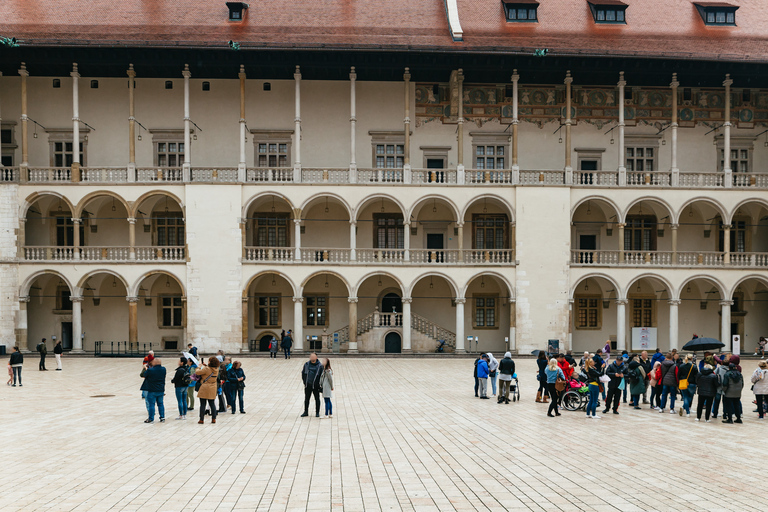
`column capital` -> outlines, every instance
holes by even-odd
[[[518,73],[517,69],[513,69],[513,73],[511,77],[511,81],[514,83],[516,83],[519,81],[520,77],[520,76]]]
[[[356,226],[357,223],[357,219],[352,219],[352,217],[349,221],[350,226],[351,225]]]
[[[300,225],[302,221],[300,218],[294,218],[293,221],[295,225],[300,226]]]
[[[293,297],[292,299],[294,303],[302,303],[304,301],[304,297]]]
[[[137,220],[135,217],[128,217],[127,220],[129,224],[135,224]]]
[[[411,77],[410,71],[409,67],[406,67],[404,73],[403,78],[406,82],[410,81]]]
[[[83,302],[84,298],[83,296],[71,296],[70,299],[70,301],[74,303],[76,302],[78,303]]]
[[[724,224],[720,227],[724,230],[730,230],[732,226],[731,224]]]
[[[77,63],[73,63],[73,70],[70,74],[71,77],[75,78],[79,78],[80,76]]]
[[[411,304],[413,300],[412,297],[402,297],[401,300],[402,304],[403,303]]]
[[[31,299],[30,296],[22,296],[24,297],[19,297],[18,301],[21,303],[26,303],[30,302]]]
[[[242,303],[248,303],[251,297],[245,296],[241,298]]]
[[[624,78],[624,71],[620,71],[620,76],[619,80],[617,84],[620,87],[624,87],[628,84],[627,83]]]
[[[462,304],[462,305],[466,303],[466,298],[455,298],[454,300],[455,304]]]
[[[82,219],[80,218],[73,218],[75,217],[71,218],[71,219],[74,224],[78,224],[82,222]]]
[[[671,299],[667,301],[670,306],[679,306],[682,302],[682,300],[680,299]]]
[[[27,70],[25,62],[22,62],[19,70],[18,71],[19,75],[23,77],[27,77],[29,76],[29,72]]]
[[[725,80],[723,82],[723,86],[725,87],[729,87],[733,84],[733,80],[730,78],[730,74],[726,74],[725,76],[726,76]]]
[[[126,299],[127,302],[132,303],[138,303],[139,301],[139,297],[129,296],[127,296]]]
[[[295,68],[294,76],[295,80],[301,80],[302,76],[300,70],[300,66],[297,65]]]
[[[735,301],[731,300],[722,300],[718,302],[720,306],[727,306],[729,307],[733,305]]]
[[[355,305],[358,301],[358,297],[348,297],[348,303],[353,304],[351,303],[355,303]]]
[[[564,84],[567,85],[568,85],[572,84],[573,80],[570,70],[567,70],[566,77],[564,80]]]
[[[241,63],[240,68],[238,75],[239,78],[244,79],[246,78],[245,67]]]
[[[182,72],[182,76],[186,79],[192,78],[191,77],[191,73],[189,69],[189,65],[187,64],[185,64],[184,69]]]
[[[26,223],[28,219],[25,217],[21,217],[23,218],[19,218],[19,222],[23,224],[24,223]]]
[[[133,64],[131,62],[127,71],[127,73],[128,77],[133,79],[134,77],[135,79],[136,75]]]
[[[680,84],[677,78],[677,73],[673,73],[672,76],[672,80],[670,84],[670,87],[674,89],[676,89]]]
[[[622,228],[626,227],[626,223],[620,223],[622,222],[618,223],[617,222],[617,226],[618,228]]]
[[[615,301],[616,305],[625,306],[628,304],[629,300],[627,299],[618,299]]]
[[[674,224],[670,224],[670,229],[675,230],[677,230],[679,228],[679,224],[677,223],[672,223]]]

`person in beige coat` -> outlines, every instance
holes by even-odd
[[[220,362],[217,357],[211,357],[208,362],[208,366],[202,361],[202,367],[195,371],[201,384],[198,391],[198,396],[200,400],[200,417],[199,424],[203,424],[207,406],[210,406],[212,418],[212,423],[216,423],[217,411],[215,400],[217,396],[218,386],[218,373]]]

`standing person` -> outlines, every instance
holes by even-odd
[[[231,405],[231,399],[232,401],[231,393],[232,389],[228,381],[228,372],[232,366],[230,357],[224,357],[222,351],[220,351],[223,360],[221,360],[222,364],[220,365],[218,378],[219,386],[217,390],[219,405],[218,413],[223,413],[227,412],[227,407]]]
[[[179,412],[179,417],[175,418],[178,420],[186,420],[187,406],[187,392],[190,380],[189,371],[187,364],[187,359],[184,357],[180,357],[177,368],[171,381],[174,385],[176,399]]]
[[[650,374],[653,366],[652,363],[648,357],[647,351],[642,351],[638,363],[642,366],[645,377],[643,383],[644,388],[642,394],[643,404],[649,404],[648,397],[648,391],[650,379]]]
[[[536,361],[538,369],[538,374],[537,376],[539,384],[539,388],[537,392],[536,401],[538,403],[546,403],[547,387],[546,369],[547,365],[547,357],[545,351],[540,351]]]
[[[18,346],[14,346],[10,358],[9,363],[12,369],[13,378],[13,382],[12,387],[16,387],[16,382],[18,378],[18,385],[23,388],[21,376],[23,363],[23,356],[19,350]]]
[[[584,369],[586,362],[587,359],[590,359],[590,355],[588,351],[585,351],[579,363],[579,367],[582,369]]]
[[[57,366],[56,370],[60,371],[62,370],[62,366],[61,359],[63,352],[63,348],[61,340],[57,340],[56,344],[54,348],[54,353]]]
[[[678,385],[683,399],[683,406],[680,410],[681,417],[684,410],[688,418],[690,415],[690,410],[696,390],[696,381],[698,374],[698,370],[691,354],[685,356],[683,363],[678,369],[678,373],[679,381]]]
[[[590,358],[585,363],[585,368],[584,372],[586,373],[589,392],[589,401],[586,410],[586,415],[587,419],[600,419],[601,417],[596,415],[596,411],[598,403],[600,383],[599,379],[603,372],[597,368],[594,359]]]
[[[195,372],[200,382],[198,396],[200,403],[199,419],[198,424],[204,424],[204,419],[207,407],[210,407],[212,419],[212,423],[215,424],[218,411],[216,407],[215,401],[217,394],[218,383],[217,380],[220,363],[217,357],[210,357],[207,365],[202,361],[202,367],[197,369]]]
[[[670,408],[669,412],[673,414],[675,413],[674,406],[677,388],[677,368],[674,362],[673,355],[672,353],[668,353],[661,365],[661,376],[662,392],[660,408],[660,413],[663,413],[666,407],[667,399],[670,396]]]
[[[623,358],[619,355],[614,362],[609,365],[605,373],[610,378],[610,382],[608,384],[608,393],[603,414],[607,414],[611,408],[611,404],[613,401],[613,414],[619,414],[618,410],[621,400],[622,391],[621,384],[623,383],[625,367]]]
[[[547,382],[547,388],[551,402],[547,414],[548,417],[553,417],[552,412],[554,411],[556,416],[560,416],[558,409],[560,391],[557,388],[557,380],[560,379],[565,380],[565,376],[562,370],[558,365],[558,362],[556,358],[551,358],[545,370]]]
[[[475,397],[479,397],[478,393],[479,389],[478,366],[478,365],[481,360],[481,356],[478,356],[476,360],[474,362],[474,368],[473,372],[474,378],[474,385]]]
[[[488,399],[487,394],[487,380],[489,375],[488,358],[487,354],[482,354],[477,366],[477,375],[479,382],[480,399]]]
[[[325,417],[331,419],[332,417],[332,393],[334,389],[333,373],[329,359],[325,358],[323,365],[323,371],[321,379],[321,383],[325,408]]]
[[[751,380],[753,384],[753,389],[756,399],[757,409],[760,421],[764,419],[765,407],[768,406],[768,364],[765,360],[761,360],[758,364],[758,368],[753,373]]]
[[[45,362],[47,351],[46,338],[42,338],[42,342],[37,345],[37,351],[40,353],[39,371],[47,371],[45,366]]]
[[[723,423],[742,423],[741,416],[741,411],[738,403],[741,396],[744,383],[743,378],[735,363],[731,362],[723,380],[723,398],[724,406]],[[736,420],[732,419],[735,414]]]
[[[624,387],[622,391],[623,395],[623,403],[627,403],[627,394],[629,390],[629,384],[625,376],[623,379],[624,381]],[[625,349],[622,353],[621,357],[622,358],[626,369],[629,359],[629,354]]]
[[[8,374],[9,378],[7,382],[7,386],[11,386],[13,379],[13,370],[10,361],[10,359],[7,365]]]
[[[654,364],[649,377],[650,399],[650,408],[657,411],[661,410],[660,403],[662,386],[661,383],[661,362],[657,360]]]
[[[226,357],[224,351],[219,349],[216,356],[220,363],[222,363],[224,362]]]
[[[323,367],[317,357],[317,353],[311,352],[309,361],[303,366],[301,375],[304,386],[305,395],[304,406],[304,411],[301,417],[307,417],[310,398],[314,394],[316,413],[316,417],[320,418],[320,399],[319,394],[321,390],[321,384],[323,371]]]
[[[190,382],[188,386],[187,393],[187,411],[194,411],[194,394],[196,390],[196,386],[198,381],[198,377],[195,373],[197,366],[191,358],[187,361],[187,372],[190,376]]]
[[[627,366],[628,370],[627,376],[625,378],[625,385],[630,388],[631,403],[634,409],[638,410],[642,408],[639,405],[640,397],[646,388],[646,373],[642,364],[636,354],[634,354],[629,357],[629,362]]]
[[[515,364],[511,357],[511,352],[506,352],[498,367],[499,373],[499,382],[500,388],[498,398],[498,403],[502,403],[509,404],[509,396],[511,383],[513,376],[515,373]]]
[[[293,331],[289,330],[282,340],[281,345],[284,351],[285,359],[291,359],[291,348],[293,343],[292,336],[292,332]]]
[[[595,353],[593,357],[594,363],[595,361],[595,366],[601,373],[605,373],[607,365],[606,359],[602,357],[604,355],[603,348],[599,348]],[[602,386],[600,390],[602,398],[605,402],[606,396],[605,386]]]
[[[161,423],[165,421],[165,414],[163,397],[165,388],[166,370],[163,366],[159,358],[154,358],[148,365],[142,373],[144,379],[141,390],[146,392],[147,395],[145,401],[148,414],[148,419],[143,423],[153,423],[155,414],[155,405],[157,405]]]
[[[697,377],[697,391],[698,395],[697,408],[697,414],[696,421],[701,421],[702,410],[704,410],[706,423],[710,422],[710,416],[713,404],[713,400],[717,393],[719,382],[719,377],[713,371],[711,364],[705,364],[702,370]]]
[[[143,359],[143,368],[144,370],[148,368],[151,364],[151,363],[154,358],[154,351],[150,350],[147,355]],[[147,396],[147,391],[146,391],[142,389],[142,397],[146,402]]]
[[[765,348],[767,343],[768,345],[768,340],[765,339],[767,338],[760,336],[758,344],[757,349],[754,355],[758,355],[762,358],[766,357],[765,356]]]
[[[277,358],[278,348],[278,342],[275,337],[273,337],[270,342],[269,351],[270,349],[270,358],[274,358],[275,359]]]
[[[662,352],[660,348],[656,348],[655,352],[651,359],[651,363],[654,364],[658,361],[658,362],[662,362],[666,359]]]
[[[489,373],[489,379],[491,383],[493,397],[497,395],[497,384],[496,380],[498,367],[499,363],[490,352],[486,354],[488,359]]]
[[[240,361],[234,361],[231,368],[227,373],[229,383],[232,389],[231,413],[236,414],[237,404],[236,400],[239,400],[240,413],[245,415],[244,406],[244,397],[243,399],[245,384],[245,374]]]
[[[190,343],[187,345],[188,351],[196,360],[198,357],[198,350],[197,348],[193,346],[194,345]]]
[[[712,410],[712,418],[717,419],[723,395],[723,382],[728,369],[728,361],[730,356],[726,354],[722,359],[712,356],[716,363],[714,371],[718,378],[718,387],[717,392],[713,401]],[[723,403],[723,411],[726,409]]]

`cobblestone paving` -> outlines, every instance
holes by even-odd
[[[221,415],[217,424],[198,425],[192,411],[187,421],[173,421],[178,413],[171,383],[166,386],[166,423],[143,424],[147,412],[140,397],[139,360],[64,358],[64,371],[38,372],[36,357],[26,357],[23,388],[1,387],[1,438],[5,478],[0,491],[1,511],[295,511],[303,510],[364,511],[395,510],[418,511],[521,510],[572,511],[676,511],[765,510],[766,466],[763,445],[768,426],[749,411],[743,425],[708,424],[669,414],[631,410],[622,404],[619,415],[588,421],[582,412],[564,412],[560,418],[546,418],[546,405],[533,403],[537,387],[533,360],[517,361],[523,402],[503,405],[473,397],[472,359],[335,359],[334,419],[300,418],[303,397],[299,374],[303,359],[242,359],[247,378],[246,415]],[[756,363],[745,362],[744,410],[753,411],[748,379]],[[167,357],[164,363],[171,375],[176,360]],[[47,367],[56,368],[51,357]]]

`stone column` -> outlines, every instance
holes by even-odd
[[[731,225],[723,225],[724,237],[724,248],[723,261],[724,265],[730,264],[730,235]]]
[[[519,98],[519,75],[516,68],[514,69],[511,79],[513,84],[512,113],[512,160],[513,182],[515,184],[519,183],[519,162],[518,143],[519,139],[518,130],[519,120],[518,116]]]
[[[301,222],[300,215],[297,215],[297,218],[294,219],[294,229],[295,247],[295,251],[294,258],[297,262],[301,260]]]
[[[458,165],[461,167],[462,173],[465,166],[464,163],[464,154],[463,131],[464,118],[463,117],[463,82],[464,80],[463,69],[459,69],[458,72],[458,120],[457,118],[458,126],[458,133],[457,137],[458,145]]]
[[[618,233],[618,238],[619,262],[622,263],[625,261],[624,244],[624,233],[625,223],[617,223]]]
[[[73,148],[71,172],[71,180],[74,182],[80,182],[80,151],[79,153],[80,137],[79,98],[79,75],[77,63],[73,63],[73,70],[70,74],[73,80],[73,115],[72,119],[73,125]]]
[[[301,353],[304,349],[303,320],[303,305],[304,297],[293,297],[294,307],[294,327],[293,332],[294,350]]]
[[[624,79],[624,72],[621,70],[618,84],[619,92],[619,101],[618,109],[619,113],[618,128],[618,171],[620,175],[624,174],[626,180],[625,151],[625,145],[624,141],[625,137],[625,92],[626,82]]]
[[[669,350],[679,349],[679,330],[678,326],[679,322],[678,320],[679,306],[682,301],[679,299],[673,299],[668,301],[669,307]]]
[[[571,117],[572,103],[572,85],[573,79],[571,76],[570,71],[568,71],[564,81],[566,88],[566,100],[565,139],[565,162],[566,184],[571,184],[573,180],[572,175],[571,142],[571,127],[572,121]]]
[[[73,346],[72,353],[83,353],[82,307],[83,297],[81,296],[71,296],[72,308],[72,325],[73,331],[72,335],[73,339]]]
[[[129,260],[133,261],[136,259],[135,242],[135,234],[136,218],[131,217],[127,219],[129,224]]]
[[[509,339],[508,350],[514,353],[517,349],[516,344],[516,300],[511,298],[510,297],[509,304]]]
[[[410,238],[411,234],[410,230],[411,226],[409,221],[404,223],[404,261],[410,261]]]
[[[457,234],[458,256],[458,261],[462,262],[464,259],[463,247],[464,245],[464,236],[463,232],[464,222],[457,222]]]
[[[238,181],[242,183],[246,181],[246,129],[245,94],[246,75],[244,65],[241,64],[239,74],[238,72],[240,91],[240,111],[239,128],[240,132],[239,147]]]
[[[616,299],[617,311],[617,350],[621,351],[626,349],[626,306],[628,303],[628,299]]]
[[[358,353],[358,344],[357,329],[358,315],[357,311],[358,297],[349,297],[348,300],[349,308],[348,312],[349,322],[349,344],[347,353]]]
[[[679,171],[677,159],[678,141],[678,88],[680,84],[677,79],[677,73],[673,73],[672,80],[670,84],[672,91],[672,99],[671,136],[671,164],[672,186],[679,186]]]
[[[294,121],[295,125],[294,132],[294,182],[301,182],[301,134],[300,97],[301,81],[302,77],[299,66],[296,66],[294,75],[295,83],[295,117]]]
[[[129,79],[128,83],[129,97],[129,159],[127,176],[127,180],[131,182],[135,181],[136,158],[135,149],[136,136],[135,133],[135,126],[136,122],[135,117],[135,80],[136,74],[134,70],[133,64],[129,64],[129,68],[127,72]]]
[[[188,182],[191,181],[191,163],[190,130],[191,126],[190,119],[190,106],[189,83],[191,76],[188,64],[185,64],[185,67],[182,73],[184,80],[184,115],[183,119],[184,123],[184,152],[183,175],[184,182]]]
[[[412,297],[403,297],[401,298],[403,310],[402,315],[402,329],[403,335],[402,339],[403,343],[401,352],[408,353],[412,352],[412,340],[411,317],[411,309]]]
[[[27,78],[29,75],[25,64],[23,61],[18,72],[21,78],[21,114],[20,118],[21,126],[21,138],[22,160],[20,165],[22,168],[20,172],[22,181],[26,181],[27,174],[26,172],[26,168],[29,164],[28,157],[28,132],[27,99]]]
[[[16,346],[19,346],[20,351],[27,352],[29,348],[28,345],[28,304],[30,300],[29,296],[19,297],[19,309],[17,315],[15,334]]]
[[[678,238],[678,230],[679,224],[671,224],[670,227],[671,231],[672,257],[672,265],[677,264],[678,260],[677,248]]]
[[[83,219],[77,218],[72,218],[73,226],[73,260],[79,260],[81,256],[80,251],[81,240],[80,239],[80,225]]]
[[[403,75],[404,83],[404,166],[403,171],[405,183],[411,183],[410,139],[410,83],[411,75],[407,66]]]
[[[725,344],[724,350],[728,351],[732,349],[731,330],[731,307],[733,304],[733,300],[723,300],[719,302],[721,309],[721,342]]]
[[[456,312],[456,325],[455,329],[456,341],[456,346],[455,353],[466,353],[465,344],[464,317],[464,306],[466,302],[466,299],[462,297],[455,298]]]
[[[127,297],[126,299],[128,303],[129,309],[129,338],[128,340],[130,344],[134,344],[138,346],[138,305],[139,297]]]
[[[725,90],[725,96],[724,121],[723,125],[724,129],[724,156],[723,160],[724,170],[724,186],[727,188],[731,188],[733,184],[731,164],[731,121],[730,117],[731,109],[731,105],[730,88],[733,82],[728,73],[723,83]]]
[[[356,261],[356,230],[357,228],[356,221],[350,219],[350,261]]]
[[[349,75],[350,81],[350,167],[350,182],[355,184],[357,175],[356,154],[356,80],[357,76],[354,65],[352,67]],[[406,157],[407,159],[408,138],[406,138]]]

